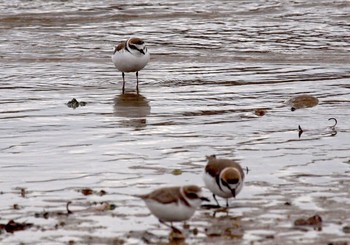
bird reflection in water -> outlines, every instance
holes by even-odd
[[[128,119],[121,122],[124,126],[133,127],[137,130],[144,128],[147,124],[146,117],[150,114],[151,108],[147,99],[147,98],[140,94],[132,93],[125,93],[117,95],[114,99],[114,115],[118,117],[123,117]]]

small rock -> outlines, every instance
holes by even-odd
[[[73,108],[74,109],[78,107],[79,107],[79,103],[74,97],[72,100],[67,103],[67,105],[69,108]]]
[[[315,225],[313,226],[317,225],[321,225],[322,223],[322,219],[319,215],[315,215],[307,219],[307,222],[311,225]]]
[[[93,194],[93,190],[89,188],[84,188],[86,189],[82,189],[81,191],[83,195],[87,196],[88,195],[92,195]]]
[[[109,210],[114,210],[117,206],[114,204],[109,204]]]
[[[172,174],[176,176],[177,175],[181,175],[182,174],[182,170],[180,169],[174,169],[172,172]]]
[[[349,234],[350,232],[350,226],[344,226],[342,230],[344,231],[342,232]]]
[[[306,108],[310,108],[315,106],[318,105],[319,100],[316,97],[308,95],[298,95],[300,96],[296,96],[288,100],[286,103],[289,106],[291,106],[291,111],[294,111],[298,109]]]
[[[299,226],[305,226],[303,225],[314,226],[318,227],[322,226],[322,219],[319,215],[315,215],[311,217],[310,217],[307,219],[300,218],[300,219],[295,220],[294,225]]]
[[[99,195],[102,196],[106,195],[108,193],[106,191],[102,190],[100,190]]]
[[[296,220],[295,219],[294,224],[295,226],[299,226],[308,225],[307,221],[304,219],[301,218]]]
[[[21,197],[25,198],[26,196],[26,189],[22,188],[21,188],[20,192],[21,190]]]
[[[80,101],[80,103],[77,99],[73,98],[72,100],[67,103],[67,106],[70,108],[76,109],[77,107],[82,106],[86,106],[87,103],[83,101]]]
[[[265,238],[268,239],[274,239],[275,238],[273,234],[269,234],[271,235],[266,235]]]
[[[257,116],[261,117],[265,115],[267,111],[265,109],[257,108],[259,109],[255,109],[254,114]]]
[[[185,236],[184,235],[181,231],[173,229],[172,229],[169,235],[169,242],[177,242],[185,240]]]
[[[21,231],[31,227],[34,225],[31,223],[20,223],[16,222],[13,220],[9,220],[9,221],[6,225],[4,224],[0,224],[0,229],[5,229],[8,233],[12,233],[17,231]]]

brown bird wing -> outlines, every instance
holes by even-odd
[[[117,53],[116,52],[121,50],[125,48],[125,42],[122,42],[118,44],[115,48],[113,54]]]
[[[122,42],[118,44],[116,48],[116,51],[120,51],[120,50],[125,48],[125,42]]]
[[[180,194],[179,189],[180,188],[175,187],[171,187],[169,188],[164,188],[158,189],[146,195],[142,196],[141,197],[141,198],[146,199],[158,201],[158,202],[167,204],[172,203],[176,203],[178,200],[178,195]]]

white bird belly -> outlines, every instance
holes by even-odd
[[[161,220],[167,222],[185,221],[192,217],[195,211],[195,208],[186,206],[187,205],[182,204],[180,205],[176,203],[165,204],[161,204],[157,202],[153,201],[146,201],[146,206],[150,209],[151,213]]]
[[[119,71],[124,72],[136,72],[141,70],[146,66],[150,59],[150,55],[148,52],[144,55],[140,56],[136,56],[128,52],[123,50],[118,52],[118,51],[114,54],[112,56],[112,60],[115,66]]]

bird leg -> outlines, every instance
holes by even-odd
[[[122,73],[123,83],[122,92],[124,95],[125,89],[125,75],[123,71]]]
[[[164,225],[170,228],[175,232],[178,233],[182,233],[179,229],[172,225],[172,222],[171,224],[171,225],[170,225],[159,219],[159,222]]]
[[[138,80],[138,70],[136,73],[137,83],[136,87],[137,93],[138,95],[139,93]]]
[[[215,194],[213,194],[213,197],[216,202],[218,207],[220,207],[220,205],[217,199],[216,198]]]

